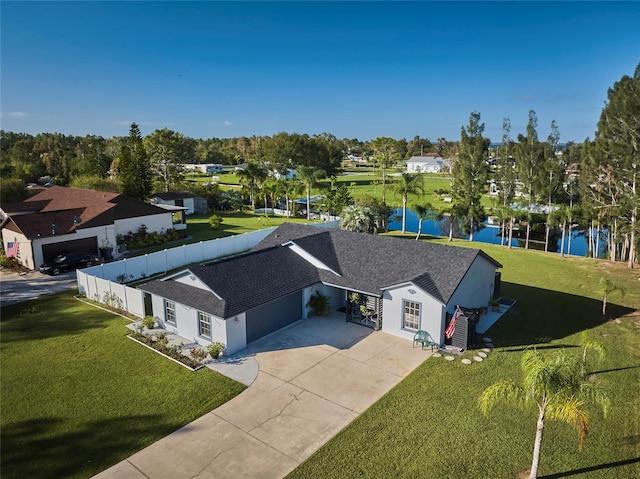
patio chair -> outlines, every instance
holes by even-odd
[[[427,347],[431,347],[432,352],[436,346],[435,342],[431,340],[429,333],[423,330],[418,330],[414,336],[413,343],[413,348],[417,344],[421,344],[423,351]]]

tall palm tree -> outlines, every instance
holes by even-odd
[[[316,167],[310,166],[299,166],[296,170],[296,177],[300,179],[304,184],[306,188],[307,212],[307,220],[310,220],[310,195],[311,187],[321,179],[325,178],[326,174],[325,170]]]
[[[418,173],[413,174],[411,173],[402,173],[402,174],[398,181],[392,185],[395,193],[402,196],[402,234],[404,234],[406,229],[406,211],[408,196],[410,194],[416,194],[420,196],[424,195],[424,179],[422,175]]]
[[[287,212],[287,216],[291,216],[290,200],[292,196],[297,196],[302,192],[304,188],[302,183],[298,180],[294,178],[291,179],[281,178],[277,181],[276,193],[285,197],[285,208]]]
[[[589,430],[589,415],[583,408],[585,401],[590,400],[599,405],[606,417],[610,403],[608,395],[593,382],[584,381],[581,372],[581,364],[579,359],[562,351],[548,358],[535,350],[527,350],[520,361],[523,374],[523,382],[522,387],[509,380],[502,380],[486,388],[479,399],[479,407],[486,416],[498,403],[506,402],[524,408],[537,410],[538,416],[531,469],[529,478],[533,479],[537,477],[545,419],[554,419],[573,425],[577,430],[579,437],[579,449],[581,449]]]
[[[436,221],[440,220],[442,218],[442,214],[434,209],[433,205],[430,203],[426,203],[424,204],[415,204],[413,207],[418,216],[418,229],[417,233],[416,240],[419,240],[422,230],[422,222],[428,219],[432,219]]]
[[[249,186],[251,206],[255,208],[255,196],[254,194],[256,185],[260,184],[268,177],[268,173],[264,166],[257,162],[249,162],[245,168],[238,173],[241,183]]]

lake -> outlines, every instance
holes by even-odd
[[[480,242],[501,245],[501,234],[499,226],[489,225],[485,220],[484,227],[474,233],[474,242]],[[571,244],[571,255],[586,257],[588,249],[588,231],[580,230],[574,230],[572,235]],[[422,234],[427,235],[448,237],[449,233],[449,227],[446,219],[438,222],[431,220],[424,220],[422,226]],[[407,209],[406,228],[407,232],[417,233],[418,227],[418,217],[414,210]],[[396,209],[396,215],[400,218],[396,222],[395,219],[389,223],[389,229],[396,231],[401,230],[401,221],[402,209]],[[530,239],[529,249],[544,250],[544,242],[532,242]],[[513,238],[511,246],[515,248],[523,248],[525,243],[525,239],[517,239]],[[467,239],[470,236],[454,229],[454,238]],[[565,240],[564,253],[568,254],[568,248],[569,238],[567,233]],[[600,252],[604,251],[605,242],[601,239],[600,244]],[[557,242],[557,253],[560,253],[560,247],[561,237]],[[505,238],[505,246],[509,238]]]

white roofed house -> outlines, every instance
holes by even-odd
[[[448,160],[442,158],[442,156],[437,153],[428,153],[420,156],[414,156],[409,159],[406,164],[408,173],[440,173],[447,170]]]

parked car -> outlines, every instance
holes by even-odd
[[[98,256],[88,253],[69,253],[67,254],[60,255],[53,260],[54,261],[42,264],[39,269],[40,272],[51,275],[58,275],[62,272],[89,267],[100,264],[100,259]]]

